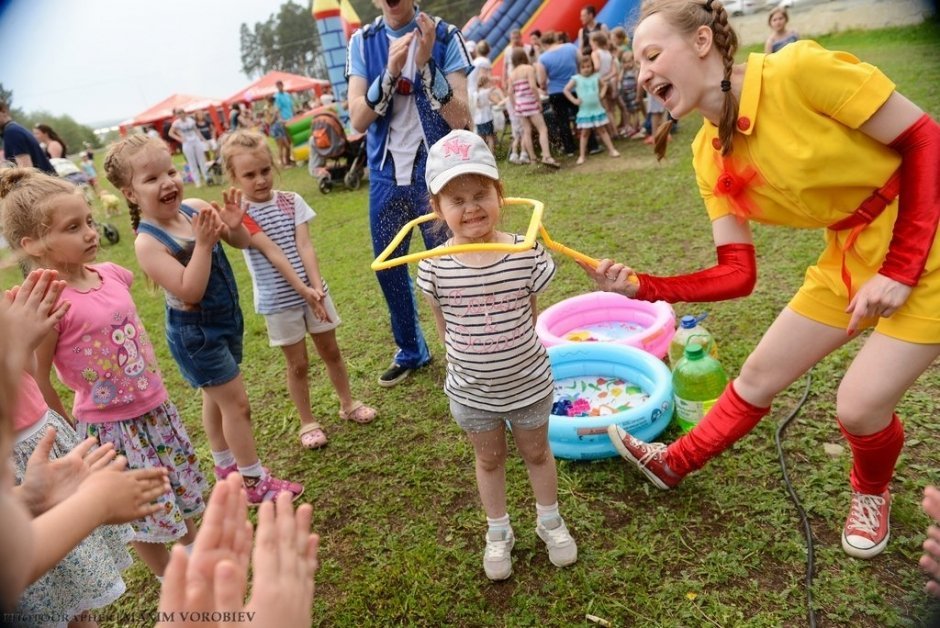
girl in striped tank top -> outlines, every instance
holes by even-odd
[[[535,155],[532,134],[533,127],[538,132],[543,164],[556,168],[561,166],[551,155],[547,128],[542,111],[539,88],[535,69],[529,62],[528,55],[523,47],[512,48],[512,59],[513,68],[508,77],[510,87],[509,95],[512,108],[523,123],[522,155],[528,155],[535,159]],[[519,163],[528,163],[528,159],[520,158]]]
[[[505,482],[506,424],[510,424],[514,441],[526,465],[536,501],[536,534],[545,542],[551,563],[562,568],[577,561],[577,547],[558,511],[556,466],[547,438],[548,423],[553,401],[554,384],[547,354],[535,333],[536,299],[552,279],[556,267],[544,248],[540,244],[522,253],[484,252],[440,255],[420,261],[416,286],[425,294],[434,313],[440,335],[446,347],[447,371],[444,388],[454,420],[467,434],[475,452],[477,486],[488,524],[483,566],[488,579],[501,581],[511,576],[514,536],[507,510]],[[430,147],[426,175],[432,210],[454,234],[446,245],[481,243],[514,244],[522,240],[522,236],[496,231],[504,196],[494,157],[479,135],[456,129]]]
[[[317,256],[309,234],[309,223],[316,215],[299,194],[273,190],[273,157],[264,136],[254,131],[237,131],[227,138],[221,150],[222,159],[228,175],[247,209],[244,222],[251,236],[251,245],[244,252],[253,283],[255,310],[265,317],[270,345],[281,347],[286,359],[288,391],[300,417],[300,444],[307,449],[319,448],[327,443],[326,433],[311,411],[308,377],[309,362],[305,336],[309,333],[340,401],[339,417],[359,424],[370,423],[375,417],[377,411],[352,397],[347,369],[337,343],[335,330],[341,322],[320,271]]]

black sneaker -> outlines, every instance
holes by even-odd
[[[393,362],[387,370],[379,377],[378,382],[380,386],[387,387],[393,387],[408,377],[414,369],[411,367],[402,366],[397,363]]]

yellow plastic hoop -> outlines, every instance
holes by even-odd
[[[408,254],[392,259],[388,258],[412,230],[419,225],[437,218],[432,212],[406,223],[388,246],[378,255],[371,265],[372,270],[376,271],[433,257],[472,252],[504,252],[511,253],[527,251],[535,245],[536,236],[540,234],[546,248],[564,255],[595,268],[600,264],[598,260],[553,240],[541,221],[545,205],[538,200],[518,197],[504,198],[504,206],[515,205],[528,205],[533,207],[532,215],[523,241],[515,244],[487,243],[464,244],[441,247]],[[635,281],[634,275],[630,281]]]

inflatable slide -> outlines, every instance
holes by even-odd
[[[573,42],[581,26],[580,15],[582,8],[591,5],[598,11],[597,20],[609,27],[626,26],[627,21],[638,8],[640,0],[488,0],[483,6],[479,15],[472,17],[462,29],[466,38],[476,42],[485,40],[490,46],[495,75],[502,75],[503,57],[512,29],[521,29],[523,41],[527,42],[530,34],[533,30],[565,32]]]

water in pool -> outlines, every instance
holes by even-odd
[[[650,397],[639,386],[621,378],[587,377],[573,377],[556,380],[554,388],[554,401],[552,415],[573,417],[594,416],[603,416],[624,412],[643,404]]]
[[[642,325],[629,321],[611,321],[582,326],[565,334],[564,338],[569,341],[578,342],[615,342],[629,337],[646,330]]]

